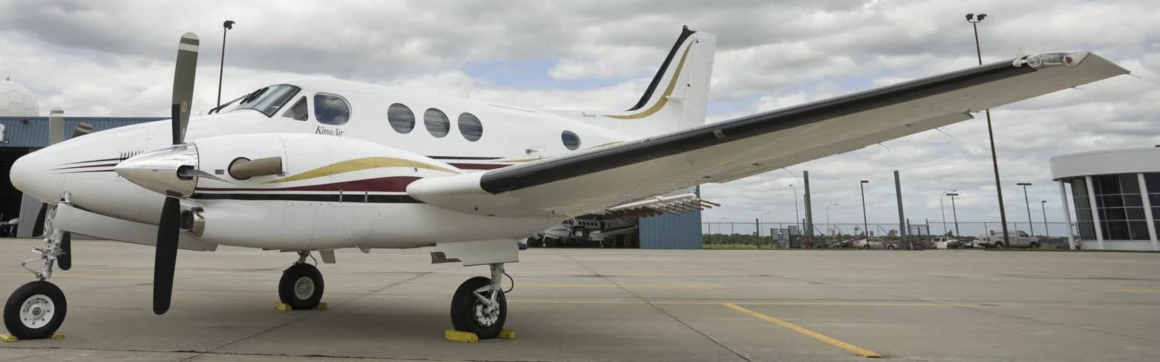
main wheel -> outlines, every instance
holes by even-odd
[[[1032,242],[1031,244],[1030,242],[1029,248],[1033,249],[1037,249],[1040,248],[1040,244],[1037,242]]]
[[[453,296],[450,312],[453,326],[457,331],[470,332],[474,333],[481,339],[488,339],[496,337],[502,330],[506,320],[506,313],[507,309],[506,298],[502,290],[497,291],[496,301],[499,308],[490,308],[475,297],[474,291],[490,284],[491,280],[485,277],[474,277],[461,284]]]
[[[284,271],[279,284],[279,295],[281,302],[289,305],[293,310],[312,309],[319,305],[324,291],[324,283],[321,273],[313,265],[303,263],[293,265]]]
[[[41,339],[51,337],[62,324],[67,312],[67,302],[63,292],[55,285],[46,281],[36,281],[25,284],[14,291],[5,304],[3,316],[5,326],[10,333],[19,339]]]

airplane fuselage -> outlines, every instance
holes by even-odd
[[[186,133],[185,142],[196,144],[203,163],[216,153],[225,159],[258,156],[232,151],[230,141],[269,145],[273,152],[286,157],[284,175],[227,183],[199,180],[192,199],[205,210],[209,232],[201,238],[214,244],[288,250],[414,247],[443,242],[525,237],[554,225],[570,215],[549,218],[517,219],[472,215],[430,206],[406,196],[406,184],[421,177],[439,175],[434,168],[460,173],[491,169],[566,154],[626,140],[632,136],[548,112],[399,91],[387,88],[330,81],[303,81],[279,89],[283,94],[256,97],[249,105],[228,107],[219,114],[191,118]],[[164,196],[128,181],[112,169],[127,158],[171,145],[169,119],[113,129],[68,140],[20,158],[11,177],[20,189],[47,203],[57,203],[66,190],[73,205],[91,212],[123,220],[156,225]],[[388,167],[338,174],[334,165],[362,157],[385,157],[434,166],[423,175],[418,168]],[[344,146],[324,147],[323,138],[366,141],[361,156],[346,153]],[[321,168],[330,167],[323,178],[280,180]],[[216,137],[253,135],[219,143],[212,151],[203,144]],[[304,136],[280,143],[274,134]],[[305,102],[305,113],[292,110],[300,100]],[[564,142],[579,140],[579,146],[571,150]],[[403,105],[412,115],[399,115]],[[262,149],[252,144],[237,149]]]

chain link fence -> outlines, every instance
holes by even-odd
[[[869,236],[889,240],[921,242],[921,247],[930,248],[929,241],[932,236],[950,236],[965,240],[972,240],[988,230],[1002,230],[1002,222],[933,222],[925,220],[919,221],[910,220],[906,240],[899,240],[899,223],[814,223],[813,236],[807,238],[804,234],[805,229],[802,223],[784,222],[733,222],[729,221],[709,222],[702,222],[702,231],[705,248],[738,248],[761,249],[807,248],[826,247],[837,242],[863,237],[869,229]],[[1007,222],[1008,230],[1012,232],[1018,231],[1038,237],[1045,246],[1066,242],[1068,226],[1063,222],[1034,223],[1020,222]]]

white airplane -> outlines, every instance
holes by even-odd
[[[305,260],[317,251],[325,263],[334,263],[334,249],[427,248],[434,261],[490,266],[490,277],[471,277],[456,290],[450,303],[453,328],[489,339],[498,335],[507,317],[507,303],[500,287],[505,263],[518,262],[517,241],[576,216],[636,210],[681,210],[701,203],[694,195],[670,196],[701,184],[726,182],[971,119],[972,113],[1127,73],[1124,69],[1088,51],[1031,55],[712,124],[704,124],[716,36],[684,29],[641,99],[627,111],[541,110],[413,93],[384,87],[336,81],[305,80],[262,87],[214,114],[190,119],[189,113],[199,38],[187,32],[179,43],[170,120],[123,127],[66,140],[22,157],[12,166],[10,179],[17,188],[48,204],[44,246],[24,265],[38,279],[20,287],[9,297],[3,315],[8,332],[23,339],[48,338],[61,326],[68,307],[63,292],[49,281],[56,261],[66,271],[71,264],[69,233],[155,246],[154,312],[161,315],[169,309],[177,249],[212,251],[219,245],[297,252],[298,260],[285,270],[278,288],[280,300],[296,309],[313,309],[322,297],[324,286],[320,271]]]

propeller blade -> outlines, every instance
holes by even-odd
[[[61,270],[70,270],[72,265],[71,240],[71,232],[64,232],[61,239],[61,244],[60,246],[63,254],[57,257],[57,263]]]
[[[170,308],[180,228],[180,200],[172,195],[167,195],[164,202],[161,216],[158,225],[154,271],[154,298],[153,309],[155,314],[163,314]],[[199,40],[195,33],[188,32],[183,34],[179,42],[173,87],[173,100],[171,108],[172,140],[174,145],[183,143],[184,135],[188,122],[193,93],[199,44]]]
[[[169,308],[171,300],[177,252],[180,220],[180,200],[172,197],[166,197],[159,224],[155,258],[154,283],[154,298],[153,309],[156,315],[164,314]]]
[[[181,38],[179,44],[173,84],[172,115],[172,136],[173,144],[183,143],[184,135],[188,123],[194,87],[199,46],[199,40],[196,34],[187,31]]]

